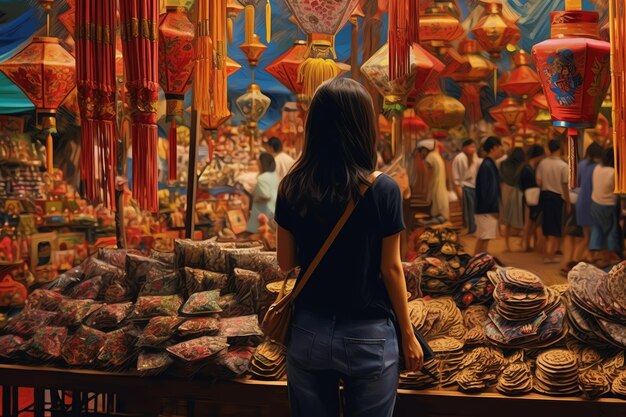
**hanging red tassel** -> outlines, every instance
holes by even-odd
[[[174,182],[177,178],[177,127],[176,120],[177,119],[173,118],[170,125],[169,134],[169,147],[168,170],[168,179]]]
[[[389,0],[389,30],[388,34],[389,46],[389,77],[391,81],[409,75],[411,70],[410,65],[411,48],[412,44],[419,42],[419,0]]]

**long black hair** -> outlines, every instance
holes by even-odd
[[[286,199],[296,212],[304,216],[308,210],[325,205],[344,207],[350,199],[359,200],[361,185],[368,184],[368,176],[375,169],[377,157],[375,148],[376,134],[375,116],[372,98],[362,85],[353,80],[345,78],[337,78],[326,82],[319,87],[312,99],[305,126],[305,140],[303,152],[293,168],[281,183],[279,193],[281,197]]]

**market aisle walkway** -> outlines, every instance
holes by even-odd
[[[567,283],[567,279],[560,272],[561,266],[558,264],[551,264],[547,265],[543,263],[543,256],[534,252],[525,253],[521,252],[505,252],[505,248],[504,239],[500,238],[490,242],[489,247],[489,252],[507,266],[522,268],[532,272],[543,279],[544,283],[550,285]],[[465,249],[468,253],[472,254],[474,250],[476,240],[472,237],[465,235],[461,239]],[[513,237],[511,243],[513,248],[517,248],[519,244],[520,238]]]

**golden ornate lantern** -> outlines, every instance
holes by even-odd
[[[252,83],[254,84],[249,85],[246,93],[241,96],[236,100],[236,104],[240,111],[243,115],[247,123],[248,133],[250,136],[250,152],[252,156],[254,153],[254,141],[256,134],[258,123],[266,113],[271,103],[270,98],[264,95],[261,91],[259,85]]]
[[[520,39],[520,32],[515,23],[505,18],[502,13],[503,6],[501,0],[481,0],[485,7],[483,15],[477,24],[472,30],[472,32],[484,50],[488,51],[492,58],[499,59],[502,51],[508,44],[515,43]]]
[[[445,95],[440,90],[433,94],[427,95],[419,101],[416,107],[416,111],[426,124],[432,128],[441,129],[448,129],[459,125],[463,123],[465,116],[465,107],[460,101],[452,97]]]

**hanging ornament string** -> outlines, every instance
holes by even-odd
[[[85,195],[91,202],[100,203],[115,210],[115,165],[117,161],[116,86],[115,46],[116,20],[116,11],[115,2],[104,2],[96,0],[78,0],[76,7],[76,49],[78,84],[78,100],[81,116],[81,173]]]
[[[158,38],[159,0],[148,0],[139,2],[135,0],[120,0],[120,20],[122,24],[122,36],[127,88],[130,99],[130,105],[133,118],[131,127],[133,160],[133,195],[143,209],[156,213],[159,208],[157,189],[158,181],[157,147],[158,143],[157,110],[159,85],[158,62]]]
[[[389,47],[389,72],[391,80],[407,76],[410,72],[410,62],[411,46],[419,42],[419,0],[389,0],[389,29],[388,33]]]

